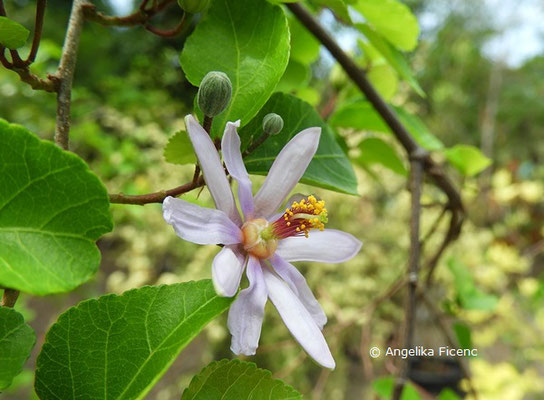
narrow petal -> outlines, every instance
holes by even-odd
[[[240,149],[240,139],[236,129],[240,124],[240,120],[234,123],[228,122],[223,136],[222,143],[223,160],[230,174],[238,183],[238,197],[242,211],[246,220],[253,218],[254,207],[252,191],[252,184],[243,161]]]
[[[291,237],[280,241],[278,245],[277,254],[287,261],[314,261],[328,263],[339,263],[344,262],[354,257],[359,251],[363,243],[350,234],[342,231],[330,229],[326,229],[323,231],[311,231],[308,238],[303,237]]]
[[[220,210],[205,208],[185,201],[181,199],[175,198],[168,196],[163,203],[163,216],[167,223],[173,226],[178,236],[188,241],[199,244],[236,244],[242,242],[242,234],[240,228],[234,224],[224,212]]]
[[[318,327],[322,330],[327,321],[327,318],[322,308],[316,299],[302,274],[294,266],[287,262],[277,255],[274,255],[270,260],[271,263],[278,275],[288,284],[311,315]]]
[[[264,309],[267,299],[267,291],[263,276],[261,265],[259,260],[250,256],[246,272],[250,283],[249,287],[241,291],[236,299],[230,308],[228,318],[228,326],[232,336],[231,349],[235,354],[254,355],[258,346],[264,314]]]
[[[186,128],[196,154],[208,188],[214,200],[217,209],[224,211],[235,223],[239,225],[241,221],[230,186],[228,181],[217,151],[208,133],[197,122],[192,115],[188,115],[185,119]]]
[[[238,250],[237,246],[225,246],[216,256],[213,261],[212,268],[212,280],[216,291],[219,296],[228,297],[234,296],[237,292],[240,283],[246,260],[246,257]]]
[[[289,287],[288,285],[267,269],[263,269],[264,277],[268,291],[269,298],[277,309],[285,324],[295,338],[309,355],[317,362],[326,368],[335,369],[335,363],[324,337],[321,331],[316,324],[308,311]]]
[[[321,132],[321,128],[314,127],[303,130],[287,143],[278,155],[269,171],[268,175],[263,185],[255,196],[255,215],[259,217],[268,217],[278,210],[284,200],[301,178],[314,155],[318,147]]]

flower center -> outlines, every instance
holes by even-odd
[[[275,251],[277,247],[277,238],[274,234],[271,228],[272,227],[264,218],[259,218],[257,219],[249,220],[241,227],[243,238],[243,246],[246,251],[256,257],[261,259],[265,259],[271,256]]]
[[[283,239],[292,236],[303,236],[308,237],[308,233],[312,229],[324,230],[324,226],[328,221],[328,213],[323,200],[317,200],[315,196],[311,195],[298,201],[293,202],[290,208],[286,209],[284,214],[277,220],[273,224],[273,233],[276,238]]]

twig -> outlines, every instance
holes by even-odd
[[[184,13],[180,21],[174,28],[166,30],[163,30],[150,25],[145,25],[145,29],[154,34],[161,37],[168,38],[172,38],[180,34],[184,25],[185,19],[185,13]]]
[[[434,234],[437,230],[446,213],[449,209],[447,207],[443,207],[443,208],[439,215],[435,220],[429,230],[421,241],[421,249],[423,250],[424,247],[427,242]],[[423,207],[423,205],[420,206]]]
[[[34,29],[32,45],[31,50],[25,62],[26,65],[30,65],[35,60],[38,50],[41,39],[46,5],[47,0],[38,0],[36,8],[36,13]]]
[[[410,232],[410,253],[408,271],[408,288],[405,317],[403,348],[408,349],[413,347],[413,339],[415,323],[416,305],[416,293],[418,282],[418,278],[420,258],[420,220],[421,208],[420,203],[423,178],[423,165],[425,153],[416,153],[412,154],[410,162],[411,166],[410,173],[411,209]],[[403,362],[403,365],[400,371],[399,379],[397,379],[392,399],[399,400],[401,396],[405,383],[409,375],[409,364],[408,359]]]
[[[85,0],[74,0],[71,12],[59,66],[56,76],[59,80],[59,84],[57,98],[57,115],[56,120],[55,143],[65,150],[68,150],[69,140],[70,118],[71,92],[77,57],[77,53],[80,36],[84,20],[83,8],[85,4]]]
[[[268,134],[264,133],[262,133],[260,137],[254,142],[251,142],[247,149],[242,153],[242,157],[245,157],[252,153],[255,149],[264,143],[269,136]]]
[[[147,24],[151,18],[167,6],[176,0],[165,0],[148,10],[146,7],[147,1],[142,2],[138,10],[133,13],[126,16],[119,17],[115,16],[110,16],[98,11],[97,10],[95,5],[86,3],[83,8],[83,14],[87,20],[98,23],[105,26],[122,26],[127,27]]]
[[[452,215],[449,231],[444,243],[445,248],[459,235],[464,216],[464,207],[459,193],[450,180],[444,173],[443,169],[437,164],[432,159],[417,143],[399,120],[395,114],[374,88],[367,78],[364,71],[340,47],[335,41],[305,8],[297,3],[285,4],[295,16],[329,51],[342,67],[347,74],[363,93],[383,119],[410,156],[417,150],[418,154],[425,152],[423,168],[433,181],[448,197],[448,208]]]
[[[422,297],[427,308],[433,315],[434,319],[438,322],[438,325],[444,336],[448,342],[448,345],[453,348],[459,347],[456,341],[451,334],[450,329],[447,322],[444,320],[443,315],[429,296],[427,292],[423,289],[424,290],[420,290],[418,294]],[[477,393],[474,387],[471,379],[471,375],[468,367],[462,358],[459,363],[463,374],[467,380],[470,392],[474,400],[478,399]]]
[[[1,306],[6,307],[10,307],[10,308],[14,307],[19,295],[19,291],[13,289],[6,288],[4,291],[1,303]]]
[[[150,203],[162,203],[167,196],[171,196],[175,197],[188,192],[204,185],[204,180],[201,176],[196,182],[192,181],[172,189],[141,195],[128,195],[121,193],[109,195],[110,203],[125,204],[144,205]]]

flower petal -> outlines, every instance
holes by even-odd
[[[223,159],[230,174],[238,183],[238,197],[242,211],[246,220],[253,218],[254,207],[252,191],[252,184],[243,161],[240,149],[240,139],[236,129],[240,124],[239,120],[234,123],[228,122],[226,126],[222,141],[222,147]]]
[[[242,234],[240,228],[233,223],[223,211],[214,209],[205,208],[185,201],[181,199],[175,198],[168,196],[163,203],[163,216],[167,223],[173,226],[178,236],[188,241],[199,244],[236,244],[242,242]]]
[[[246,261],[246,257],[238,250],[237,246],[225,246],[216,256],[213,261],[212,268],[212,279],[217,295],[225,297],[231,297],[236,294],[239,286]]]
[[[308,311],[289,287],[288,285],[267,269],[263,269],[264,277],[268,291],[269,298],[275,306],[287,327],[295,338],[309,355],[317,362],[326,368],[335,369],[335,362],[321,331],[315,323]]]
[[[321,132],[321,128],[316,127],[303,130],[290,140],[280,152],[274,162],[263,185],[255,196],[255,215],[261,217],[268,217],[278,210],[284,200],[301,178],[315,153],[318,147]]]
[[[236,299],[230,307],[228,318],[228,326],[232,336],[231,349],[235,354],[254,355],[258,346],[264,314],[264,309],[267,299],[267,291],[263,276],[261,265],[259,260],[250,256],[246,272],[250,283],[249,287],[241,291]]]
[[[326,229],[323,231],[310,231],[308,239],[303,236],[299,237],[290,237],[279,241],[278,247],[276,253],[284,259],[288,261],[314,261],[328,263],[338,263],[346,261],[354,257],[359,251],[363,243],[350,234],[342,231],[330,229]]]
[[[279,255],[274,255],[270,260],[271,263],[278,275],[288,284],[311,315],[318,327],[322,330],[327,321],[327,318],[322,308],[316,299],[302,274],[292,265],[284,260]]]
[[[196,154],[208,188],[214,200],[217,209],[224,211],[233,222],[240,225],[241,221],[230,186],[228,181],[217,151],[209,135],[200,125],[191,114],[185,117],[186,128]]]

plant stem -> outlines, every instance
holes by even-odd
[[[4,291],[1,303],[1,306],[13,308],[19,296],[20,292],[16,290],[7,288]]]

